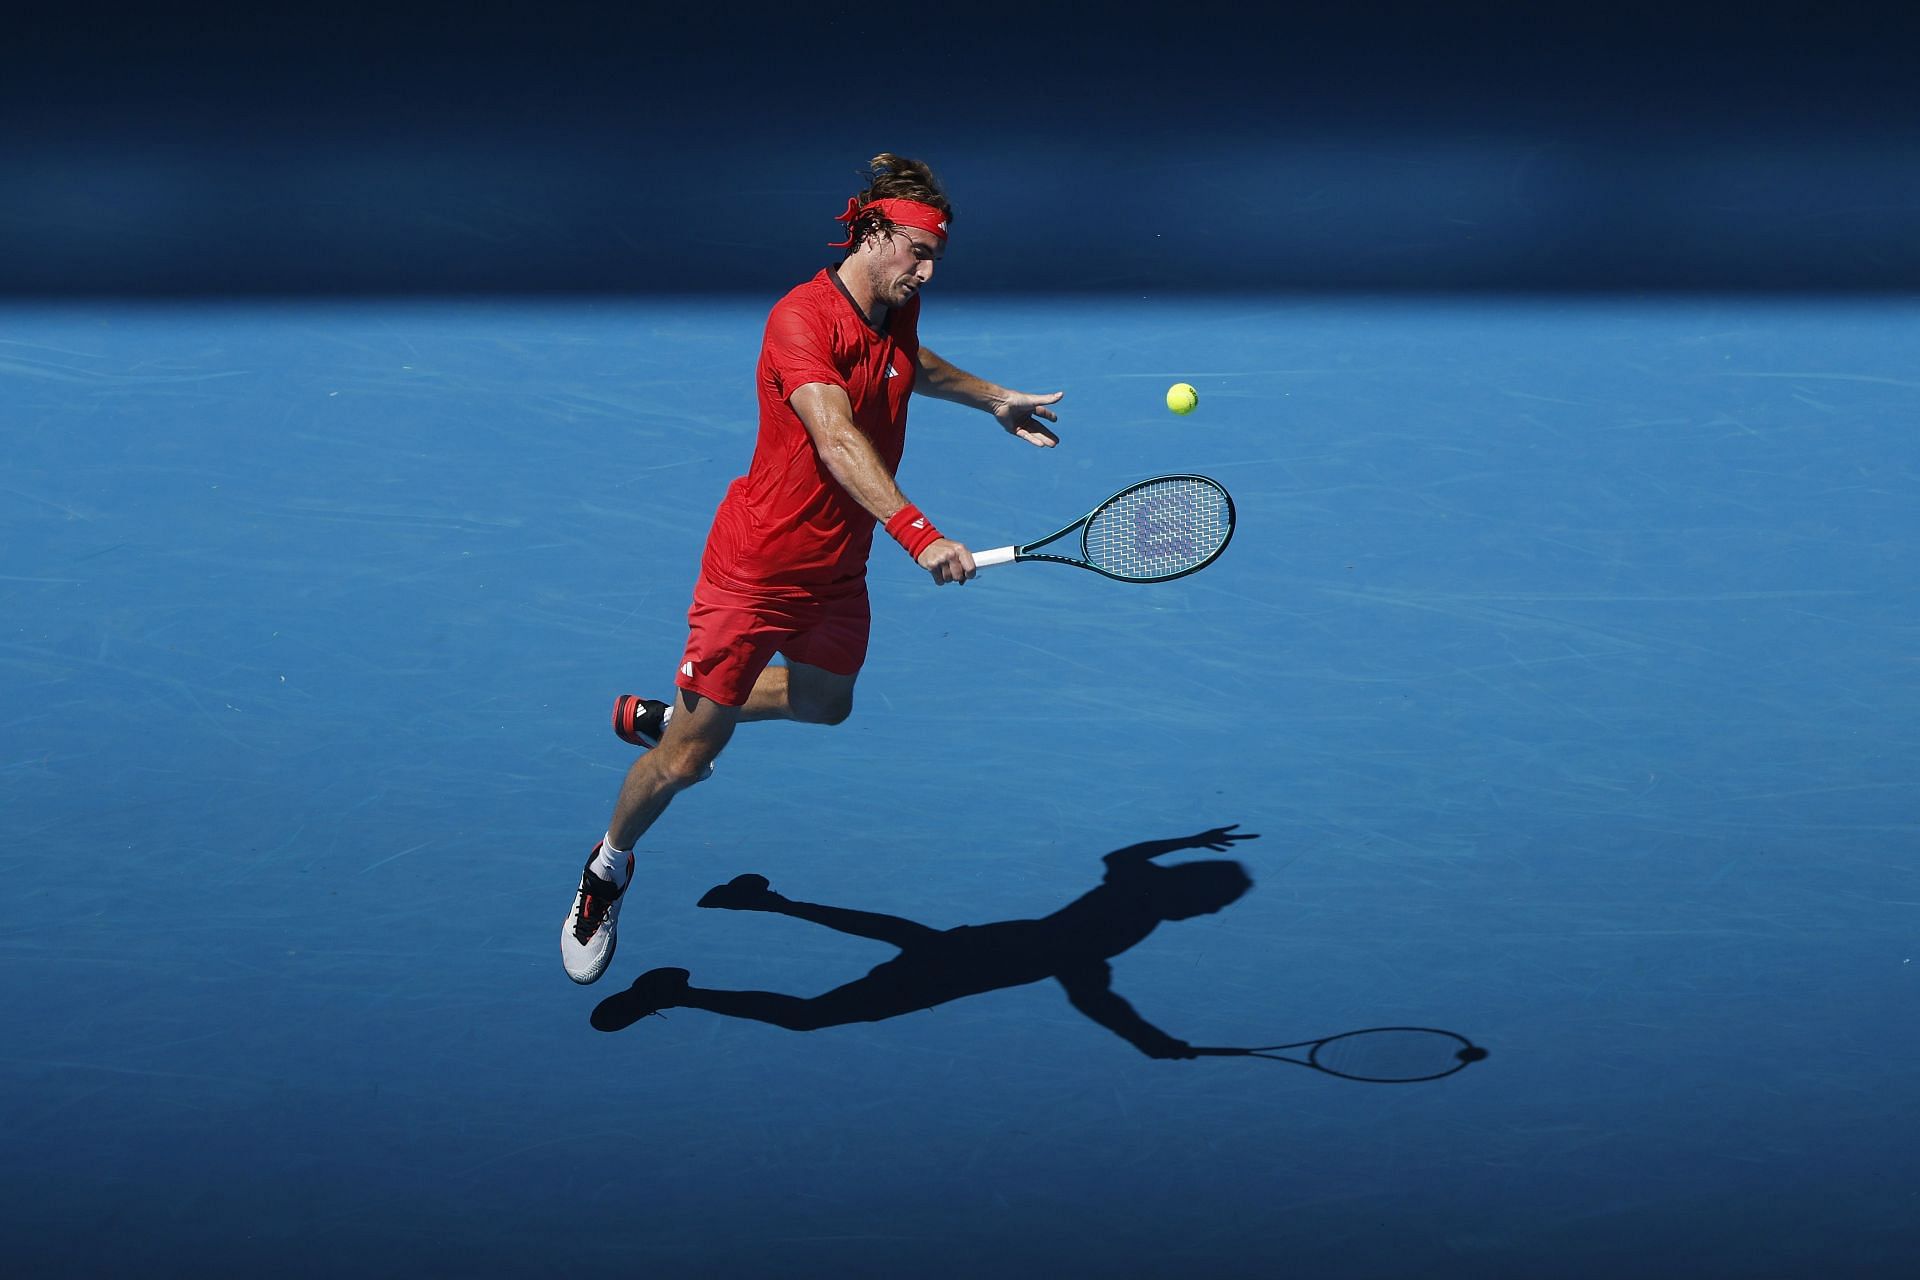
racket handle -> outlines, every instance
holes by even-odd
[[[977,569],[1011,562],[1016,559],[1016,548],[1010,545],[972,553]]]

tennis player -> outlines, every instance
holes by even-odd
[[[689,616],[689,632],[672,704],[624,695],[615,703],[615,729],[624,739],[645,749],[626,775],[606,834],[590,855],[562,931],[563,964],[573,981],[590,984],[601,976],[615,951],[617,917],[634,869],[632,848],[679,792],[705,779],[739,722],[771,719],[837,725],[850,715],[854,685],[867,651],[870,615],[864,572],[877,522],[938,585],[967,582],[977,569],[967,546],[944,535],[897,486],[909,397],[914,392],[986,410],[1009,433],[1037,447],[1053,447],[1056,393],[1038,395],[1012,391],[963,371],[919,343],[920,295],[947,247],[952,207],[927,164],[884,153],[870,164],[870,185],[846,205],[844,259],[788,293],[770,312],[758,364],[759,434],[749,472],[732,482],[713,519]]]

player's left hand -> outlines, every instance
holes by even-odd
[[[1035,446],[1049,448],[1058,444],[1058,436],[1042,423],[1058,421],[1055,414],[1049,407],[1062,399],[1064,391],[1040,395],[1011,391],[991,411],[1007,432]]]

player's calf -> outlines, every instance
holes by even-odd
[[[675,792],[682,791],[708,779],[713,775],[713,762],[703,751],[682,744],[654,751],[653,756],[668,787]]]
[[[850,718],[853,702],[851,691],[809,696],[790,689],[788,701],[795,720],[803,723],[825,725],[840,725]]]
[[[673,704],[623,693],[616,698],[612,712],[612,728],[620,739],[645,751],[657,748],[663,739],[674,712]],[[681,785],[680,789],[706,779],[712,775],[712,765],[709,761],[702,773]]]

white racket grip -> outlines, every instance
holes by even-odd
[[[972,553],[976,568],[981,568],[1013,562],[1016,557],[1016,548],[1010,545]]]

